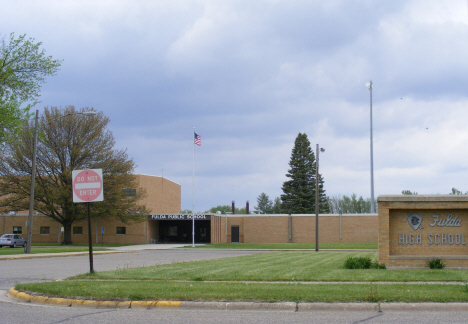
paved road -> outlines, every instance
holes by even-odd
[[[276,324],[283,323],[306,324],[315,323],[430,323],[467,323],[467,311],[399,311],[378,312],[374,311],[342,311],[338,310],[330,311],[321,310],[306,312],[280,311],[239,310],[235,311],[199,309],[153,309],[149,310],[141,309],[101,309],[78,307],[66,307],[11,303],[2,302],[0,297],[0,312],[1,322],[6,324],[29,323],[45,324],[66,323],[75,324],[91,323],[95,324],[108,323],[162,323],[166,324],[175,323],[206,324],[233,323],[231,324],[260,323]]]
[[[223,250],[222,251],[212,250],[169,249],[176,246],[164,245],[153,245],[147,246],[122,247],[117,250],[123,253],[101,254],[95,254],[93,257],[94,271],[101,271],[172,263],[184,261],[189,261],[246,255],[258,253],[263,251]],[[8,290],[17,283],[48,281],[63,279],[77,274],[89,272],[89,255],[80,255],[82,256],[59,257],[24,259],[4,260],[0,260],[0,290]],[[152,248],[152,250],[148,250],[144,248]]]
[[[408,309],[379,312],[373,309],[359,310],[315,310],[294,312],[290,310],[230,310],[157,308],[148,310],[144,309],[102,309],[79,307],[66,307],[42,305],[15,302],[6,297],[6,292],[17,282],[32,282],[56,280],[89,271],[89,256],[74,256],[31,259],[0,260],[0,323],[113,323],[183,323],[199,324],[222,323],[326,323],[466,323],[468,316],[468,304],[465,311],[463,304],[456,309],[431,309],[430,304],[427,310],[416,310]],[[132,247],[133,252],[99,255],[94,255],[94,267],[96,271],[110,270],[120,268],[146,266],[176,262],[218,258],[261,253],[266,251],[202,250],[146,250],[144,246]],[[127,250],[130,248],[122,248],[119,250]]]

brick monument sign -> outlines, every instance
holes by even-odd
[[[378,249],[379,263],[385,263],[387,267],[426,267],[426,262],[434,258],[439,258],[449,267],[459,267],[468,268],[468,195],[386,195],[378,197],[379,237]]]

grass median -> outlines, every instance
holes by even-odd
[[[410,302],[430,301],[441,302],[468,301],[468,290],[466,284],[424,284],[428,282],[444,282],[463,283],[468,281],[468,270],[438,270],[422,269],[400,270],[352,270],[344,269],[343,264],[348,256],[369,256],[376,260],[377,252],[299,252],[288,251],[266,253],[247,256],[201,261],[173,263],[139,268],[119,269],[112,271],[83,274],[64,281],[30,284],[16,284],[17,289],[64,297],[77,296],[84,298],[92,298],[112,300],[182,300],[205,301],[284,301],[307,302],[395,301]]]
[[[468,292],[464,286],[431,285],[416,285],[412,284],[396,285],[358,284],[333,284],[275,283],[215,282],[179,282],[157,281],[114,281],[94,282],[77,280],[69,282],[54,282],[38,284],[17,285],[15,289],[31,290],[51,296],[79,296],[86,299],[103,300],[167,300],[190,301],[240,301],[273,302],[287,301],[300,302],[422,302],[468,302]]]

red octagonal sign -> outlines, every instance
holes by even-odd
[[[72,172],[73,202],[77,203],[80,202],[92,202],[103,201],[103,190],[102,169],[90,169],[86,170],[73,170]]]

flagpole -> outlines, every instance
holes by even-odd
[[[192,187],[192,247],[195,247],[195,227],[194,208],[194,178],[195,170],[194,172],[195,160],[195,144],[194,140],[195,136],[195,127],[193,127],[193,134],[192,138],[193,148],[193,168]]]

